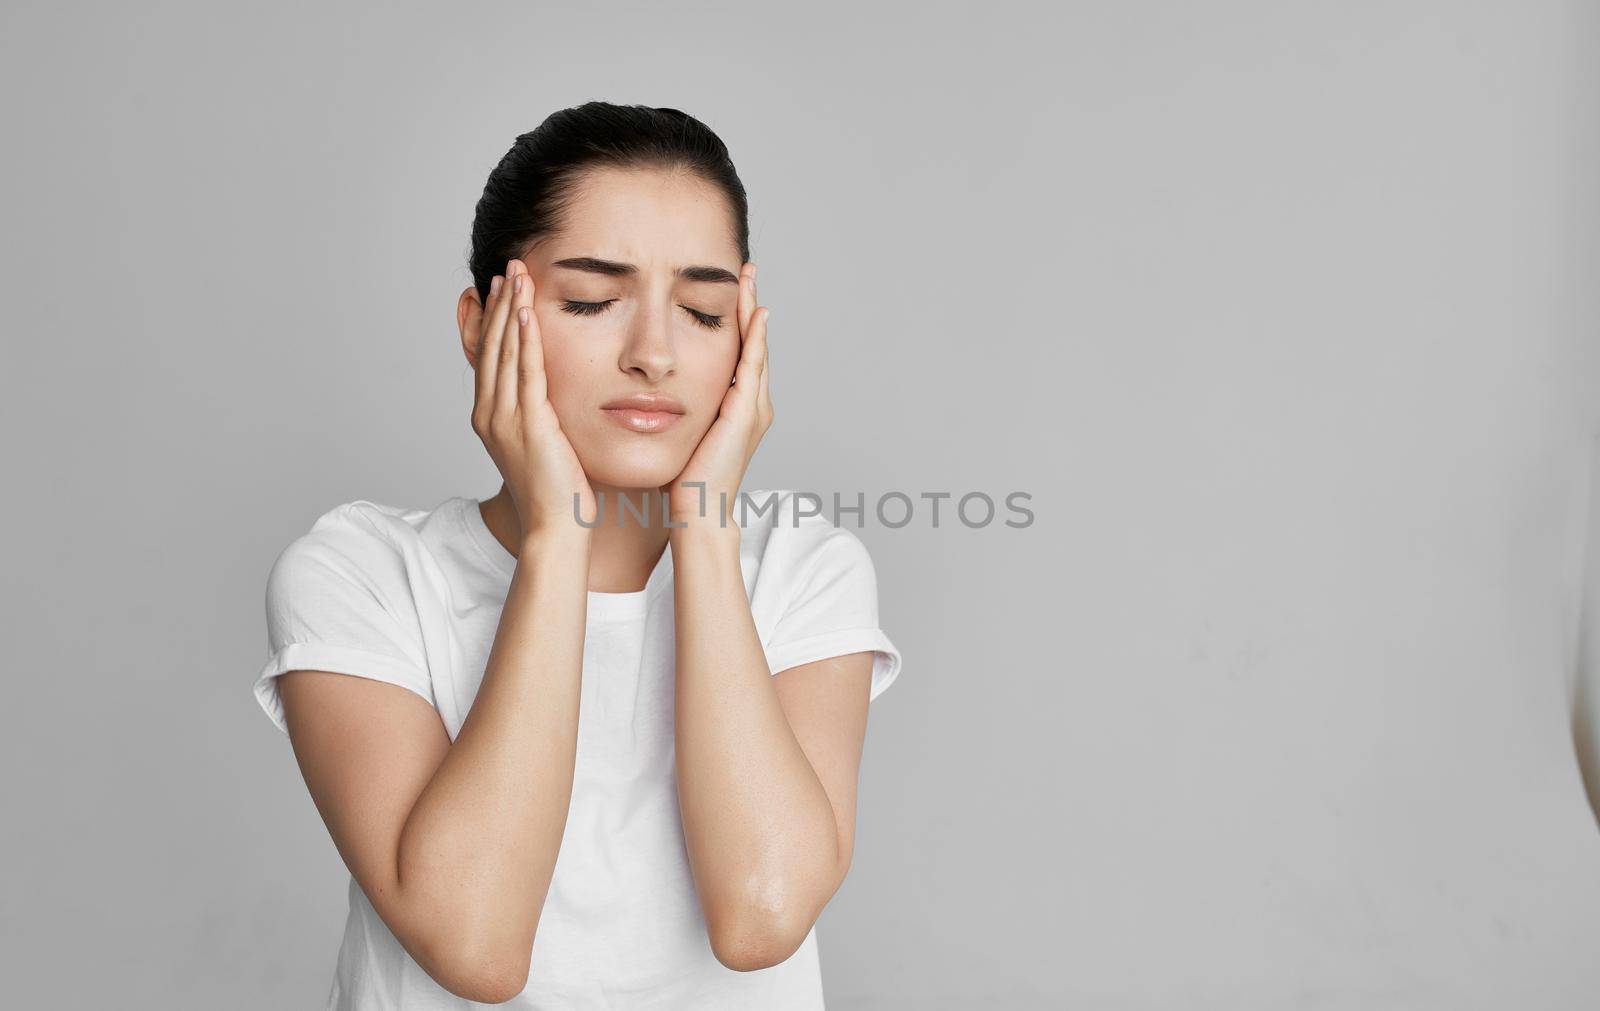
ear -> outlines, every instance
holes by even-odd
[[[457,308],[457,320],[464,354],[475,372],[478,346],[481,337],[483,306],[478,292],[475,286],[470,286],[461,293]]]

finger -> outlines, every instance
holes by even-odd
[[[496,311],[504,301],[502,295],[504,288],[503,277],[497,274],[491,282],[487,308],[478,312],[479,337],[476,359],[475,410],[491,411],[493,407],[496,371],[498,362],[498,329],[493,322]]]
[[[513,259],[508,263],[505,290],[507,310],[503,318],[503,330],[499,358],[499,369],[496,380],[497,409],[504,412],[514,412],[518,405],[517,396],[520,326],[517,311],[524,303],[529,286],[525,268],[518,259]]]
[[[524,405],[537,405],[547,398],[547,386],[542,351],[542,337],[536,314],[532,306],[535,290],[532,277],[528,275],[525,280],[528,291],[529,305],[519,308],[519,402]]]
[[[749,397],[749,402],[753,407],[758,392],[760,376],[760,342],[757,332],[761,329],[760,314],[753,314],[751,328],[744,340],[733,383],[735,391],[740,391],[740,397]]]
[[[754,283],[754,264],[749,262],[741,272],[737,311],[739,319],[739,330],[742,342],[745,336],[749,333],[752,315],[756,307]]]
[[[752,328],[759,327],[761,331],[761,346],[759,352],[758,374],[765,369],[766,349],[766,311],[760,305],[757,284],[757,276],[756,265],[752,262],[750,275],[751,315],[751,322]]]
[[[757,306],[754,283],[755,277],[755,263],[747,263],[741,271],[739,291],[736,312],[738,317],[741,351],[742,355],[750,334]]]
[[[767,356],[767,321],[770,313],[766,307],[759,307],[754,315],[750,343],[752,347],[752,363],[755,376],[752,395],[759,407],[765,387],[765,380]]]
[[[751,291],[753,308],[752,313],[752,329],[760,329],[759,371],[765,373],[768,352],[767,333],[767,321],[770,315],[770,309],[760,306],[755,281],[755,273],[752,267],[751,282]]]
[[[762,349],[760,378],[759,383],[759,404],[770,413],[771,405],[769,386],[770,366],[770,358],[767,323],[770,316],[770,311],[763,309],[759,323]]]

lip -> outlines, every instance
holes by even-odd
[[[674,424],[684,415],[683,403],[668,395],[655,393],[642,393],[616,398],[602,405],[601,410],[620,425],[632,431],[644,433],[652,433],[662,431]]]

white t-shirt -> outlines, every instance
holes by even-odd
[[[588,594],[575,774],[565,832],[533,947],[531,980],[520,996],[498,1007],[575,1011],[591,1009],[823,1009],[815,929],[784,963],[751,972],[732,971],[715,960],[690,874],[675,790],[674,696],[675,665],[671,546],[639,592]],[[473,497],[453,497],[428,510],[409,510],[358,500],[331,509],[281,552],[269,575],[266,597],[269,659],[254,683],[254,696],[280,729],[286,730],[276,678],[287,670],[316,669],[387,681],[414,691],[434,705],[454,741],[479,687],[517,559],[488,531]],[[754,621],[773,674],[809,661],[861,651],[875,651],[870,694],[875,699],[898,675],[901,655],[879,627],[874,566],[859,537],[822,516],[805,516],[789,492],[751,491],[752,510],[734,518],[742,526],[740,558]],[[439,1011],[478,1007],[440,987],[401,946],[351,876],[348,918],[327,1007],[336,1011]]]

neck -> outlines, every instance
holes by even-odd
[[[588,530],[591,539],[588,590],[596,592],[635,592],[643,589],[663,551],[668,550],[669,529],[664,525],[664,499],[657,488],[640,489],[622,488],[594,484],[594,491],[604,507],[600,522]],[[485,524],[493,535],[514,555],[519,555],[523,545],[521,524],[514,502],[503,482],[494,497],[481,501],[481,510]]]

